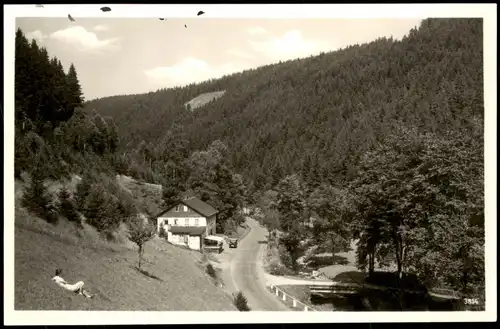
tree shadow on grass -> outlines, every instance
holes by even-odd
[[[260,244],[268,244],[268,241],[266,240],[261,240],[257,242]]]
[[[90,291],[90,292],[93,296],[94,295],[93,299],[101,299],[110,302],[114,302],[111,299],[100,290],[96,288],[95,288]]]
[[[139,272],[144,275],[150,278],[163,282],[164,281],[160,278],[152,274],[145,270],[141,269],[140,269],[136,266],[131,266],[131,267]]]

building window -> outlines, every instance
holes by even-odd
[[[185,220],[185,226],[189,226],[189,218],[185,218],[184,222]]]
[[[178,225],[178,219],[174,219],[174,225]]]
[[[179,212],[180,210],[180,205],[177,205],[175,208],[175,212]]]
[[[189,243],[189,235],[185,234],[184,237],[184,242],[187,246]]]
[[[186,212],[188,211],[188,207],[184,205],[183,207],[183,211]]]
[[[197,218],[195,218],[195,226],[199,226],[199,219]]]

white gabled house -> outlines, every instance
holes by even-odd
[[[157,227],[158,233],[163,229],[166,234],[166,238],[170,243],[178,245],[183,245],[195,250],[202,250],[204,237],[216,234],[216,224],[218,211],[208,204],[195,197],[189,197],[179,202],[174,206],[161,212],[157,216]]]

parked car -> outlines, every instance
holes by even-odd
[[[238,243],[238,239],[236,238],[229,238],[229,247],[232,248],[237,248]]]

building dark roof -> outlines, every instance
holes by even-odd
[[[197,235],[201,235],[205,232],[205,227],[203,226],[171,226],[170,231],[171,233],[176,234],[182,234]]]
[[[195,211],[196,212],[205,217],[209,217],[219,212],[219,211],[214,208],[208,204],[199,199],[194,196],[185,196],[185,198],[179,202],[189,207]],[[157,218],[166,212],[174,208],[174,206],[173,206],[168,209],[166,209],[162,211],[156,215],[154,216]]]
[[[191,197],[193,198],[186,199],[181,201],[181,202],[194,210],[202,215],[206,217],[209,217],[219,212],[217,210],[208,204],[199,199],[195,197]]]

